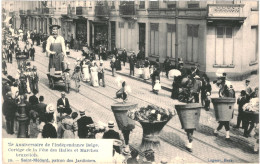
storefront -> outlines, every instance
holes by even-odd
[[[84,43],[88,42],[87,41],[87,19],[77,19],[76,21],[75,19],[76,25],[76,29],[75,33],[76,35],[76,39],[83,42]]]
[[[102,45],[104,47],[108,48],[108,23],[106,22],[93,22],[94,28],[94,46],[96,47],[100,45]]]

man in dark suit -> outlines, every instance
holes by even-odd
[[[127,59],[127,53],[125,49],[125,47],[121,55],[123,63],[124,63],[124,67]]]
[[[7,130],[6,128],[8,134],[14,134],[14,124],[15,114],[17,110],[17,106],[15,102],[12,98],[12,94],[13,93],[9,92],[7,94],[7,99],[5,100],[4,101],[2,108],[3,109],[3,113],[5,117],[6,121],[6,126]]]
[[[108,125],[109,130],[105,132],[102,138],[105,139],[115,139],[119,140],[121,139],[120,134],[113,129],[114,127],[114,123],[113,121],[110,121],[109,120]],[[113,147],[116,151],[116,152],[120,153],[120,147],[118,146],[113,146]]]
[[[113,121],[109,121],[108,124],[108,126],[109,130],[104,133],[103,138],[104,139],[116,139],[120,140],[120,136],[118,132],[117,132],[113,129],[114,127],[114,122]]]
[[[87,125],[92,124],[94,123],[91,117],[89,117],[85,115],[85,111],[83,110],[84,111],[80,111],[80,114],[81,118],[77,120],[78,128],[78,137],[81,138],[87,138],[88,130],[89,130],[87,126]]]
[[[134,76],[134,69],[135,63],[134,54],[132,54],[129,59],[130,71],[130,76]]]
[[[41,96],[39,98],[39,104],[37,104],[35,108],[37,113],[38,113],[39,117],[40,124],[42,122],[43,122],[47,121],[45,120],[46,106],[47,106],[44,102],[44,98],[45,97]]]
[[[38,92],[34,91],[32,96],[29,97],[29,103],[33,106],[38,104],[39,102],[38,103],[38,99],[37,95],[36,97],[37,93]]]
[[[57,105],[58,111],[60,114],[61,115],[66,112],[65,111],[65,110],[70,108],[69,100],[64,96],[66,96],[65,92],[62,92],[61,95],[62,96],[59,100],[58,98]]]

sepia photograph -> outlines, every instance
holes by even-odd
[[[259,0],[101,0],[30,0],[1,0],[2,72],[2,122],[2,163],[91,163],[126,164],[165,164],[188,163],[259,163]]]

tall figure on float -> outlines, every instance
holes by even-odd
[[[51,25],[50,27],[51,35],[48,37],[46,46],[46,50],[49,54],[49,64],[48,71],[50,71],[50,68],[55,68],[55,71],[63,71],[65,68],[66,67],[64,61],[64,57],[66,57],[65,44],[64,38],[62,36],[58,35],[58,29],[60,29],[60,26],[58,25]]]

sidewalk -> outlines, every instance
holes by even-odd
[[[163,90],[170,91],[171,93],[173,79],[168,79],[165,74],[165,72],[162,72],[160,75],[161,85]],[[245,81],[230,81],[233,86],[233,87],[236,92],[236,96],[237,98],[240,94],[240,91],[244,89],[245,87]],[[126,67],[122,65],[122,70],[120,71],[116,71],[116,72],[118,75],[130,77],[129,73],[130,73],[129,63],[126,63]],[[254,88],[259,86],[259,79],[258,75],[252,75],[248,78],[251,82],[251,86],[254,91]],[[135,68],[135,76],[130,76],[134,79],[151,85],[152,84],[151,79],[147,80],[145,80],[138,75],[138,68]],[[69,58],[74,58],[74,59],[82,57],[81,52],[77,52],[73,50],[69,50],[71,51]],[[105,70],[112,72],[111,68],[110,67],[110,60],[106,60],[108,61],[104,61],[104,64]],[[212,94],[217,94],[219,89],[218,88],[213,82],[210,82],[210,83],[212,87]]]

